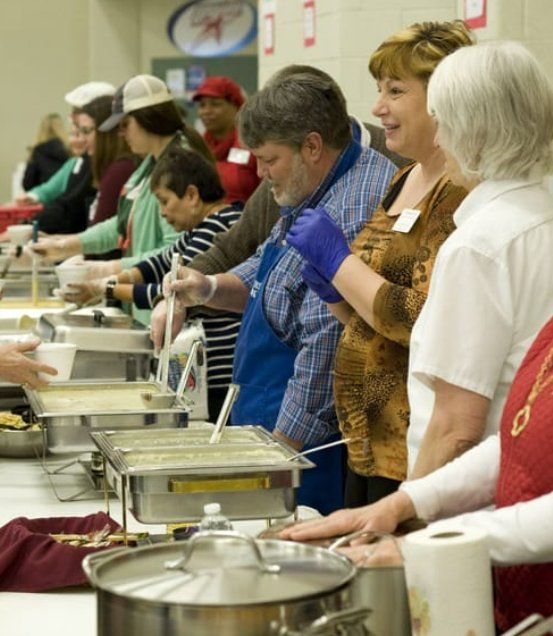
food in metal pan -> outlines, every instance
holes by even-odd
[[[29,430],[40,430],[40,424],[26,422],[21,415],[6,411],[2,411],[0,414],[0,430],[14,430],[18,431]]]
[[[188,467],[217,465],[218,466],[248,464],[262,464],[280,462],[284,462],[290,454],[284,450],[277,447],[269,447],[265,445],[246,448],[242,446],[235,448],[227,446],[222,448],[204,447],[199,447],[168,452],[125,452],[125,461],[129,466],[136,467],[159,466],[181,464]]]
[[[139,395],[143,389],[129,386],[111,388],[107,387],[97,388],[50,388],[39,392],[45,411],[55,413],[75,413],[115,411],[143,411],[147,409]],[[155,393],[159,389],[152,384],[152,389]]]

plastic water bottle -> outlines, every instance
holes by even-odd
[[[211,503],[204,505],[204,516],[200,523],[200,531],[217,530],[232,530],[233,528],[229,519],[221,513],[221,507],[219,503]]]

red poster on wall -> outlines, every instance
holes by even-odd
[[[314,45],[316,41],[315,4],[315,0],[304,0],[303,4],[304,24],[304,47],[309,47]]]
[[[465,0],[464,5],[464,20],[468,27],[472,29],[487,27],[487,0]]]
[[[271,55],[274,53],[275,39],[275,17],[274,13],[264,14],[264,55]]]

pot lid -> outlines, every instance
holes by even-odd
[[[329,593],[349,582],[355,575],[355,566],[344,557],[321,548],[290,542],[271,540],[257,540],[236,532],[202,532],[193,536],[183,547],[183,543],[150,546],[119,552],[115,554],[106,553],[95,555],[85,563],[85,570],[94,585],[106,591],[128,598],[168,604],[211,606],[232,606],[287,602]],[[259,561],[256,555],[256,548],[261,556]]]

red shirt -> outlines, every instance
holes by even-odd
[[[208,131],[204,135],[204,139],[209,148],[216,158],[218,172],[224,189],[226,193],[225,201],[230,203],[239,201],[245,203],[260,182],[257,172],[256,159],[251,153],[241,147],[236,129],[234,129],[228,136],[222,139],[216,139]]]

